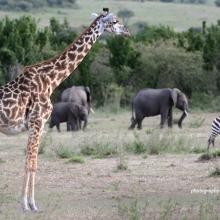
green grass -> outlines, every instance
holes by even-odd
[[[81,0],[76,3],[79,5],[79,9],[67,9],[49,8],[41,9],[39,14],[39,10],[28,12],[0,12],[0,18],[7,16],[11,18],[15,18],[24,15],[31,15],[35,17],[39,22],[41,26],[45,26],[49,24],[49,20],[51,17],[55,17],[60,20],[67,18],[72,27],[78,27],[84,25],[88,26],[91,22],[90,16],[92,12],[100,13],[103,7],[104,6],[109,7],[114,14],[117,14],[118,11],[125,8],[133,11],[135,15],[129,21],[130,26],[137,22],[145,22],[152,25],[168,25],[178,30],[184,30],[192,26],[201,26],[201,21],[206,20],[209,25],[216,22],[219,17],[219,8],[212,5],[204,5],[182,4],[170,3],[168,4],[157,1],[147,1],[143,3],[135,1],[126,1],[126,3],[123,1],[105,0],[101,1],[95,0],[90,0],[89,5],[87,0]]]
[[[68,163],[78,163],[82,164],[86,162],[85,161],[81,156],[77,155],[73,156],[68,160]]]
[[[74,156],[74,152],[70,149],[69,148],[64,146],[60,146],[57,150],[56,152],[58,157],[62,159],[71,158]]]
[[[134,132],[134,140],[133,142],[128,144],[127,149],[127,150],[135,153],[136,154],[140,154],[144,153],[152,155],[154,155],[166,153],[198,153],[196,154],[204,153],[207,151],[205,147],[199,142],[195,138],[184,135],[178,134],[178,135],[168,130],[161,131],[159,130],[155,130],[154,132],[148,135],[144,136],[138,134],[138,133]]]
[[[0,164],[2,163],[6,163],[5,162],[4,160],[0,158]]]
[[[220,157],[220,150],[218,149],[213,150],[208,152],[203,153],[198,159],[198,161],[204,161],[213,159],[218,158]]]
[[[216,167],[210,174],[209,176],[212,177],[220,177],[220,168],[218,167]]]
[[[121,163],[117,165],[117,170],[124,171],[122,170],[127,170],[128,168],[127,164]]]
[[[39,147],[38,154],[44,154],[46,152],[46,148],[51,146],[52,140],[51,133],[49,132],[47,132],[42,136],[41,141]]]
[[[82,146],[81,150],[81,154],[88,156],[92,156],[94,158],[98,158],[98,159],[111,157],[117,154],[117,148],[114,144],[109,142],[104,142],[106,143],[94,143],[90,145],[92,146],[85,145],[87,146]]]
[[[205,118],[201,117],[199,117],[193,120],[192,121],[189,126],[191,128],[198,128],[202,126],[205,120]]]

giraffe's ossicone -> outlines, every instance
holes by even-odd
[[[118,35],[129,35],[129,31],[121,24],[113,14],[112,15],[106,7],[101,15],[93,14],[96,18],[88,28],[67,48],[59,55],[49,60],[44,61],[40,63],[25,67],[22,73],[13,80],[5,85],[0,87],[0,132],[10,135],[18,133],[23,131],[28,130],[29,134],[27,146],[25,172],[22,199],[22,206],[24,211],[31,209],[33,211],[37,211],[37,207],[35,203],[34,195],[35,175],[37,167],[37,160],[38,148],[41,134],[45,123],[51,114],[52,108],[50,97],[55,88],[73,72],[82,61],[100,35],[106,31]]]

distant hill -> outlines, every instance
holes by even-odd
[[[3,7],[3,2],[7,2],[8,5],[11,2],[17,3],[22,2],[28,2],[34,4],[38,2],[39,4],[35,7],[39,7],[40,2],[44,4],[43,8],[37,9],[37,8],[30,11],[16,11],[0,10],[0,18],[7,16],[11,18],[16,18],[25,14],[30,15],[36,18],[41,26],[47,26],[51,17],[54,17],[62,22],[66,18],[72,27],[77,27],[88,26],[92,20],[91,19],[91,12],[101,13],[103,7],[109,7],[112,12],[117,15],[120,10],[127,9],[132,11],[134,15],[128,21],[129,28],[133,29],[134,26],[141,26],[141,24],[158,25],[166,25],[179,31],[185,30],[191,27],[201,27],[202,21],[206,21],[208,26],[220,20],[220,9],[212,4],[214,0],[208,0],[209,4],[204,4],[200,5],[196,4],[164,3],[157,1],[144,1],[144,2],[133,0],[79,0],[75,1],[67,0],[60,0],[63,6],[54,5],[52,8],[47,5],[49,1],[58,2],[58,0],[29,0],[25,1],[11,0],[0,0],[0,8]],[[71,4],[71,7],[64,6],[64,1],[67,5]],[[119,20],[123,20],[120,17]]]
[[[28,11],[39,8],[44,7],[72,7],[76,4],[76,0],[0,0],[0,10],[4,10],[23,11]]]

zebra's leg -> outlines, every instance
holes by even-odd
[[[208,140],[207,152],[208,150],[209,152],[210,145],[212,141],[211,140],[211,135]]]
[[[214,148],[215,143],[215,137],[217,137],[211,134],[208,140],[208,146],[207,148],[208,152],[209,150],[211,143]]]
[[[215,146],[215,138],[213,138],[212,141],[212,146],[215,147],[214,144]]]

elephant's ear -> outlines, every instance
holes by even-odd
[[[175,88],[173,88],[171,94],[174,105],[175,107],[176,105],[178,96],[181,92],[179,89]]]

